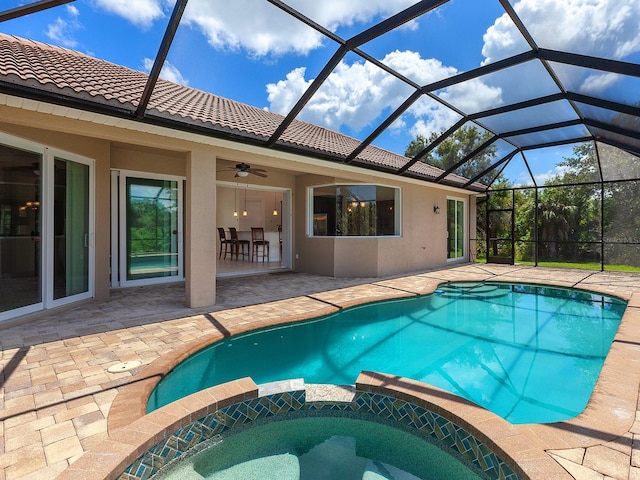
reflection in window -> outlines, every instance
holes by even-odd
[[[464,201],[455,199],[447,199],[447,236],[448,240],[447,257],[449,259],[457,259],[465,257],[464,244]]]
[[[312,210],[311,235],[316,236],[386,236],[398,234],[397,209],[399,190],[395,188],[372,185],[332,185],[312,188]]]
[[[2,293],[0,293],[0,312],[36,304],[42,302],[41,263],[42,252],[41,243],[42,214],[41,195],[41,181],[42,155],[5,145],[0,145],[0,279],[2,279]]]
[[[179,254],[178,229],[178,181],[157,179],[127,177],[126,181],[127,189],[126,201],[127,217],[126,243],[127,259],[127,280],[135,280],[175,276],[179,275],[178,258]]]

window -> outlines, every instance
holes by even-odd
[[[398,213],[399,197],[399,189],[390,187],[374,185],[330,185],[310,188],[310,211],[309,232],[310,236],[391,236],[399,234],[399,217]]]

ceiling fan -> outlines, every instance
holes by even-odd
[[[232,167],[228,167],[228,169],[218,171],[222,172],[230,170],[235,171],[235,177],[245,177],[251,174],[261,177],[266,178],[266,170],[262,169],[256,169],[245,163],[239,163]]]

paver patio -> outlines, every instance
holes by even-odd
[[[218,303],[212,308],[190,309],[183,306],[184,287],[180,284],[116,290],[108,302],[90,302],[11,325],[0,326],[0,370],[0,480],[54,478],[84,453],[107,438],[108,419],[114,399],[123,388],[140,379],[139,372],[159,357],[216,332],[224,331],[233,333],[294,316],[302,318],[362,302],[401,295],[421,293],[431,285],[448,280],[475,280],[536,281],[608,292],[631,300],[628,308],[640,315],[640,275],[620,273],[477,264],[465,265],[395,277],[370,279],[339,279],[292,273],[218,279]],[[576,479],[640,480],[640,456],[638,449],[640,426],[637,411],[628,432],[617,439],[603,441],[598,431],[579,432],[594,439],[588,447],[558,449],[548,453]],[[141,366],[132,370],[115,373],[107,372],[108,367],[126,361],[139,361]],[[630,362],[640,362],[640,345],[635,345],[638,356]],[[632,393],[638,404],[637,385]]]

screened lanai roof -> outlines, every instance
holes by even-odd
[[[92,62],[57,63],[61,49],[43,49],[55,73],[63,76],[69,88],[52,88],[42,71],[30,64],[32,78],[7,50],[11,37],[4,36],[0,92],[231,139],[406,176],[483,191],[499,173],[515,184],[537,185],[554,171],[575,145],[594,141],[600,152],[615,150],[635,159],[640,153],[640,5],[637,0],[423,0],[358,0],[325,2],[262,0],[140,0],[128,3],[103,0],[46,0],[29,3],[11,0],[0,14],[0,32],[76,51],[148,74],[116,86],[109,75],[98,75]],[[455,145],[472,126],[480,139],[439,170],[422,162],[439,154],[439,147],[451,140]],[[491,160],[471,175],[465,166],[488,151]],[[403,156],[407,147],[415,138],[424,138],[424,146],[410,157]],[[599,154],[600,179],[606,178],[607,157]],[[74,85],[70,75],[92,80],[91,87]],[[639,168],[625,173],[635,180]]]

